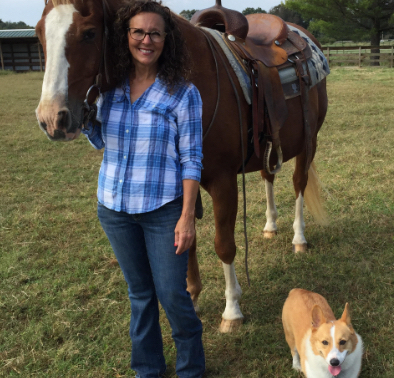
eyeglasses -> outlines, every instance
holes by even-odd
[[[165,37],[166,37],[167,33],[158,31],[146,32],[144,30],[136,28],[130,28],[126,29],[128,30],[130,37],[134,39],[135,40],[140,41],[144,40],[146,35],[148,35],[150,39],[153,43],[158,43],[164,41]]]

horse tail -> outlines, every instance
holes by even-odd
[[[317,172],[316,167],[314,162],[312,162],[309,169],[308,174],[308,180],[307,185],[304,192],[304,197],[305,203],[313,217],[317,223],[324,226],[329,224],[327,214],[323,205],[323,201],[321,197],[321,183]]]

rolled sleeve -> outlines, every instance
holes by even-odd
[[[194,85],[190,84],[187,89],[179,105],[177,121],[179,138],[179,149],[181,169],[181,174],[182,180],[187,179],[192,179],[199,182],[201,178],[202,161],[203,157],[202,150],[202,102],[201,97],[197,89]]]

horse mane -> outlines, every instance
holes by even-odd
[[[70,0],[52,0],[53,6],[56,7],[59,5],[65,5],[72,4],[76,1]],[[108,8],[106,9],[111,9],[110,4],[109,6],[108,0],[102,0],[102,3]],[[46,5],[48,2],[48,0],[45,0]],[[79,0],[83,3],[85,1],[83,0]]]
[[[64,5],[71,4],[71,0],[52,0],[52,2],[54,6],[55,7],[59,5]]]

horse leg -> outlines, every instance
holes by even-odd
[[[187,275],[187,290],[190,294],[196,312],[199,312],[199,307],[197,303],[198,297],[202,289],[202,285],[200,276],[198,263],[196,251],[196,237],[195,237],[192,245],[189,250],[188,270]]]
[[[263,179],[265,183],[266,197],[267,204],[266,213],[265,212],[267,221],[263,231],[263,237],[269,239],[274,237],[277,233],[277,227],[276,222],[278,215],[277,209],[275,204],[274,195],[273,184],[275,175],[269,174],[266,171],[262,170],[260,172]]]
[[[296,161],[295,170],[293,176],[293,183],[296,196],[295,219],[293,225],[294,233],[294,237],[292,242],[293,246],[294,253],[305,252],[307,249],[307,242],[304,235],[305,225],[303,213],[304,199],[304,194],[308,179],[308,173],[305,173],[305,169],[306,157],[304,152],[296,157]]]
[[[236,248],[234,236],[235,224],[237,214],[238,198],[237,175],[232,173],[226,174],[222,174],[215,178],[215,182],[209,187],[209,192],[212,198],[215,220],[215,227],[216,231],[215,238],[215,249],[218,256],[222,260],[226,285],[225,295],[226,299],[226,305],[225,310],[222,315],[222,322],[220,328],[220,332],[230,332],[236,329],[243,322],[243,316],[239,306],[240,297],[242,292],[237,280],[233,263],[236,252]]]
[[[225,293],[226,301],[226,305],[225,310],[222,315],[222,321],[220,327],[220,332],[224,333],[228,333],[233,331],[237,329],[242,323],[244,318],[239,306],[239,302],[242,294],[242,291],[237,279],[234,266],[234,262],[230,264],[222,263],[225,278],[226,286]]]

